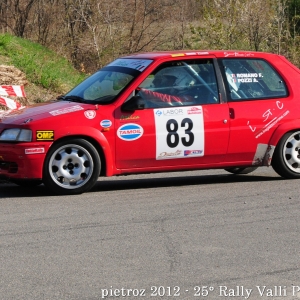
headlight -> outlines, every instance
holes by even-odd
[[[0,136],[0,141],[9,141],[28,142],[32,141],[32,131],[27,129],[13,128],[11,129],[7,129],[2,132]]]

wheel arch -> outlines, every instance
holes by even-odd
[[[55,134],[57,138],[52,144],[49,149],[58,143],[65,140],[66,142],[73,139],[80,138],[85,140],[92,144],[96,149],[100,157],[101,161],[101,171],[99,176],[113,176],[113,159],[112,154],[111,147],[104,135],[99,131],[93,128],[89,127],[83,127],[77,128],[71,127],[69,128],[63,128],[63,130],[59,132],[56,131]]]
[[[271,151],[267,151],[264,162],[264,165],[270,166],[273,157],[277,146],[280,141],[285,134],[291,132],[300,131],[300,119],[297,119],[292,121],[282,124],[276,128],[276,129],[272,135],[270,140],[269,143],[269,149],[273,149]]]
[[[297,119],[286,123],[284,123],[278,126],[272,135],[270,140],[269,145],[272,145],[276,147],[279,142],[281,139],[286,133],[295,131],[300,130],[300,119]]]

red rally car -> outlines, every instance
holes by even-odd
[[[260,166],[272,166],[277,173],[286,178],[300,178],[300,70],[282,56],[268,53],[239,51],[172,51],[134,54],[119,58],[109,64],[92,75],[65,95],[56,100],[11,111],[1,116],[0,123],[0,178],[22,185],[34,185],[42,182],[52,191],[58,194],[77,194],[89,190],[101,176],[218,168],[222,168],[232,173],[248,173]]]

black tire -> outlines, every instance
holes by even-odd
[[[37,178],[37,180],[21,179],[13,179],[15,180],[11,180],[11,182],[20,186],[25,187],[34,187],[42,184],[43,183],[42,180],[38,180]]]
[[[300,131],[296,131],[294,132],[290,132],[285,134],[281,139],[275,149],[271,164],[276,173],[283,177],[287,179],[300,179]]]
[[[67,140],[63,140],[52,146],[47,154],[44,165],[43,174],[43,181],[46,187],[56,194],[80,194],[87,191],[93,187],[99,176],[101,168],[101,161],[98,152],[92,144],[83,139],[71,139]]]
[[[234,168],[226,168],[225,170],[228,172],[235,174],[248,174],[252,172],[258,168],[259,167],[246,167],[242,168],[236,167],[232,167]]]

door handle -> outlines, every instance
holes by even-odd
[[[233,108],[229,108],[229,115],[231,119],[235,119],[235,113]]]

